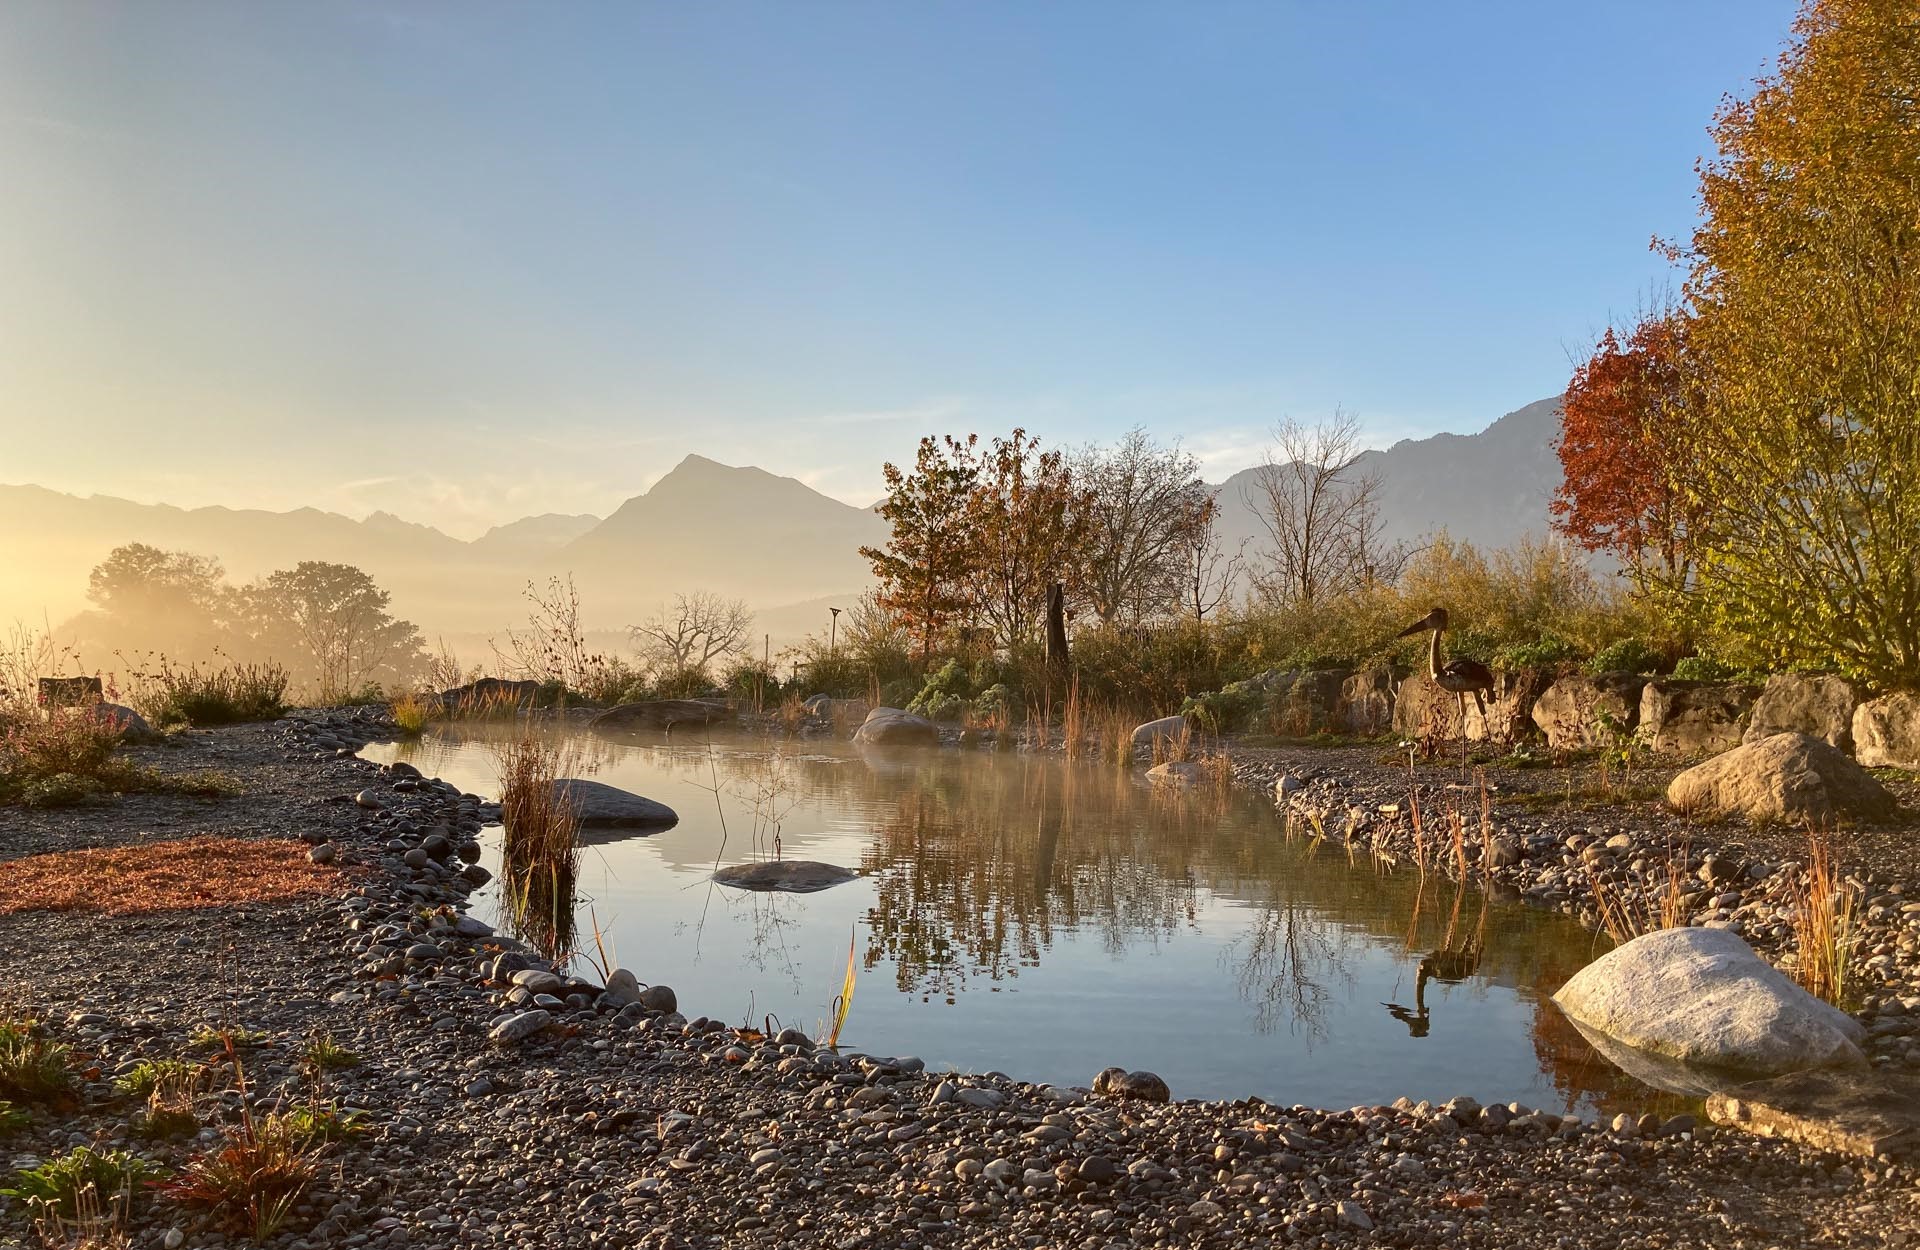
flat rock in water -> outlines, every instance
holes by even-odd
[[[1812,1068],[1866,1065],[1858,1044],[1865,1032],[1851,1016],[1817,999],[1758,956],[1738,935],[1724,929],[1680,928],[1651,933],[1630,941],[1579,971],[1554,997],[1555,1004],[1577,1024],[1622,1044],[1677,1063],[1752,1079]]]
[[[713,700],[669,699],[645,701],[620,705],[599,714],[587,722],[588,731],[603,735],[619,735],[633,732],[667,730],[681,724],[703,726],[732,718],[733,710],[723,701]]]
[[[1870,1158],[1882,1156],[1911,1157],[1920,1150],[1920,1081],[1910,1075],[1872,1072],[1820,1070],[1795,1073],[1719,1091],[1707,1100],[1706,1112],[1713,1121],[1767,1136],[1776,1136],[1818,1148]]]
[[[553,783],[556,791],[565,793],[581,826],[586,827],[642,828],[665,828],[677,823],[677,812],[664,804],[606,784],[582,779],[561,779]]]
[[[730,866],[716,871],[712,878],[716,883],[745,890],[804,893],[822,890],[856,879],[858,874],[846,868],[822,862],[801,860],[793,861],[780,860]]]
[[[1176,761],[1159,764],[1149,769],[1146,775],[1153,783],[1176,786],[1190,786],[1198,784],[1205,776],[1200,764],[1188,761]]]

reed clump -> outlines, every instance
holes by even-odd
[[[1797,951],[1794,976],[1805,990],[1830,1003],[1842,1006],[1849,992],[1854,951],[1857,941],[1859,896],[1843,875],[1834,835],[1829,829],[1810,828],[1808,834],[1808,861],[1794,909],[1793,926]]]
[[[573,948],[575,887],[579,866],[578,817],[566,786],[562,785],[566,757],[558,746],[530,732],[508,743],[500,752],[501,813],[503,829],[503,881],[510,908],[521,935],[545,955],[556,960],[569,956]]]

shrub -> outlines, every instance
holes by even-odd
[[[1567,640],[1554,634],[1547,634],[1528,642],[1511,643],[1499,648],[1494,654],[1495,666],[1506,671],[1526,669],[1553,669],[1579,658],[1579,648]]]
[[[1645,674],[1657,673],[1667,666],[1664,655],[1637,638],[1625,638],[1607,647],[1588,660],[1587,669],[1594,674],[1617,671]]]
[[[0,1138],[22,1130],[28,1126],[31,1120],[30,1113],[6,1100],[0,1100]]]
[[[300,1144],[307,1147],[348,1140],[363,1135],[367,1130],[365,1112],[341,1109],[335,1104],[315,1104],[298,1105],[284,1113],[288,1127]]]
[[[32,1207],[49,1209],[70,1220],[77,1215],[76,1204],[88,1190],[101,1199],[121,1193],[131,1197],[137,1189],[165,1176],[165,1170],[126,1151],[95,1151],[84,1145],[35,1167],[17,1172],[14,1186],[0,1192]]]
[[[135,704],[157,726],[181,724],[214,725],[276,719],[285,712],[289,675],[284,667],[272,661],[248,664],[230,663],[218,668],[193,664],[177,668],[163,657],[152,671],[136,674],[143,686]]]
[[[1682,658],[1673,666],[1672,675],[1675,679],[1695,681],[1723,681],[1733,676],[1736,670],[1731,666],[1707,656],[1694,655]]]
[[[45,1037],[34,1022],[0,1019],[0,1098],[30,1103],[51,1101],[72,1093],[73,1081],[69,1068],[69,1047]]]

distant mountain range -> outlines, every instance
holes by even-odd
[[[362,521],[310,508],[284,512],[140,504],[107,496],[76,497],[30,485],[0,486],[0,529],[8,556],[0,572],[0,620],[60,621],[83,607],[87,573],[115,546],[134,541],[217,556],[237,583],[308,558],[359,565],[393,592],[395,612],[421,624],[428,634],[488,634],[518,623],[525,615],[519,595],[526,582],[569,571],[575,576],[587,620],[604,629],[640,620],[676,592],[704,589],[744,599],[761,614],[761,628],[782,637],[824,625],[827,605],[851,602],[871,581],[858,547],[884,541],[886,526],[874,513],[822,495],[795,479],[690,455],[644,493],[631,498],[608,516],[545,514],[498,526],[469,543],[380,511]],[[1550,398],[1510,413],[1479,433],[1405,441],[1362,458],[1382,479],[1381,506],[1389,536],[1410,540],[1444,527],[1455,537],[1495,547],[1543,530],[1560,469],[1553,448],[1559,400]],[[1252,506],[1257,470],[1246,470],[1221,484],[1221,528],[1228,547],[1258,548],[1266,537]]]

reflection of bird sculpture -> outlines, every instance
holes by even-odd
[[[1426,1037],[1430,1029],[1430,1012],[1424,1001],[1424,989],[1429,980],[1437,980],[1444,984],[1454,984],[1463,981],[1477,971],[1481,953],[1475,944],[1459,949],[1439,949],[1420,959],[1416,977],[1415,1007],[1411,1009],[1395,1003],[1382,1004],[1392,1016],[1408,1026],[1412,1038]]]
[[[1429,674],[1437,686],[1456,695],[1459,710],[1461,737],[1466,738],[1465,695],[1472,692],[1483,722],[1486,718],[1485,693],[1493,690],[1494,678],[1491,669],[1477,661],[1462,657],[1441,663],[1441,634],[1448,628],[1449,616],[1444,608],[1434,607],[1427,616],[1406,628],[1397,636],[1403,639],[1427,630],[1431,633]]]

